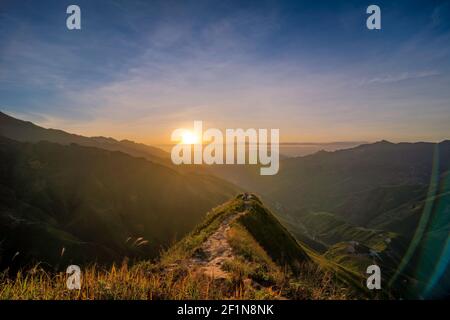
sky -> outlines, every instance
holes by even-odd
[[[385,1],[279,1],[229,1],[199,0],[195,1],[73,0],[0,0],[0,111],[41,125],[90,136],[109,136],[152,144],[169,143],[172,130],[180,127],[191,128],[194,120],[203,120],[205,128],[279,128],[282,142],[378,141],[384,139],[392,141],[439,141],[450,138],[450,1],[423,0]],[[367,30],[366,25],[366,7],[376,3],[381,9],[381,30]],[[81,30],[68,30],[66,26],[66,7],[76,3],[81,9]]]

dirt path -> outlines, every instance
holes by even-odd
[[[246,212],[244,211],[230,216],[225,219],[218,228],[201,246],[198,254],[194,255],[188,262],[189,267],[196,269],[209,276],[216,279],[224,279],[229,277],[228,272],[224,271],[222,268],[225,262],[235,258],[233,251],[227,239],[228,232],[233,221]]]
[[[227,238],[228,231],[230,230],[230,225],[238,218],[242,215],[246,214],[248,207],[247,200],[252,198],[248,198],[243,200],[247,203],[245,203],[245,210],[242,212],[238,212],[226,218],[217,229],[201,246],[198,254],[194,255],[188,262],[189,267],[195,268],[201,272],[215,279],[222,279],[229,278],[229,273],[223,270],[223,266],[226,261],[234,260],[235,256]]]

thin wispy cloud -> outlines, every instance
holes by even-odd
[[[406,71],[401,73],[395,74],[390,74],[382,76],[376,77],[362,81],[362,85],[375,84],[379,83],[380,84],[386,84],[398,82],[402,81],[418,79],[431,77],[436,76],[442,74],[437,71],[430,71],[410,72]]]

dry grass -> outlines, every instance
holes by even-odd
[[[93,300],[116,299],[127,300],[190,299],[216,299],[225,298],[219,287],[209,278],[181,270],[175,270],[171,272],[157,272],[154,266],[144,263],[128,268],[125,263],[120,267],[113,266],[107,269],[94,265],[82,270],[82,285],[80,290],[67,290],[66,285],[67,275],[63,273],[50,274],[38,267],[26,272],[18,272],[13,278],[4,273],[0,277],[0,300],[11,299],[63,300],[70,299]],[[232,293],[233,298],[244,298],[244,296]]]
[[[63,273],[48,273],[38,266],[26,272],[19,272],[12,277],[5,272],[0,275],[0,300],[15,300],[19,299],[48,300],[153,300],[168,299],[172,300],[193,299],[281,299],[347,299],[351,297],[346,289],[336,287],[331,275],[323,272],[311,265],[305,267],[305,273],[299,278],[284,277],[278,272],[268,277],[273,277],[271,285],[265,286],[255,286],[255,282],[247,281],[250,273],[255,272],[254,267],[235,260],[229,270],[233,273],[232,279],[220,281],[214,280],[202,274],[180,267],[169,272],[162,270],[160,266],[147,263],[139,263],[129,268],[125,262],[121,267],[113,266],[107,269],[94,265],[82,269],[82,286],[80,290],[69,290],[66,286],[67,275]]]
[[[11,299],[63,300],[68,299],[93,300],[118,299],[123,300],[198,299],[350,299],[355,297],[343,282],[335,277],[340,272],[330,272],[333,268],[323,268],[322,258],[314,256],[316,261],[305,260],[300,267],[300,271],[293,274],[287,264],[284,268],[271,258],[275,252],[267,252],[241,223],[234,222],[227,235],[227,239],[236,256],[223,266],[230,275],[229,279],[213,279],[184,263],[230,214],[243,211],[245,207],[240,199],[235,199],[212,210],[203,223],[181,241],[162,254],[161,260],[157,263],[142,262],[129,265],[127,261],[118,266],[105,267],[93,265],[82,268],[82,284],[80,290],[68,290],[66,284],[68,275],[63,272],[55,273],[48,273],[38,265],[30,270],[11,274],[6,271],[0,274],[0,300]],[[138,238],[135,243],[144,240]]]

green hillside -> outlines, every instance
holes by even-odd
[[[203,213],[237,193],[236,187],[217,178],[204,175],[182,174],[167,167],[125,154],[71,144],[65,146],[48,142],[30,143],[21,143],[0,137],[0,252],[1,266],[18,266],[34,261],[44,261],[54,266],[72,261],[76,262],[109,261],[131,257],[156,257],[162,249],[191,230],[203,217]]]
[[[339,242],[348,241],[357,241],[363,243],[379,252],[384,251],[395,242],[401,242],[402,240],[399,235],[393,232],[360,227],[350,224],[330,213],[322,212],[314,212],[303,216],[300,220],[308,231],[309,236],[316,240],[321,242],[327,246],[329,246]]]
[[[65,286],[66,274],[62,272],[46,272],[39,264],[28,271],[22,270],[11,278],[5,273],[0,273],[0,299],[257,299],[344,299],[367,298],[371,294],[362,288],[362,278],[355,273],[319,255],[304,245],[297,242],[254,194],[241,194],[211,210],[197,227],[182,239],[163,253],[159,260],[134,262],[126,261],[119,265],[103,266],[88,264],[82,266],[83,280],[81,290],[68,290]]]
[[[265,203],[275,210],[288,229],[299,240],[332,259],[360,272],[368,261],[383,261],[386,270],[385,275],[390,287],[401,282],[402,292],[409,296],[417,297],[448,296],[450,281],[448,265],[448,235],[450,231],[449,173],[450,157],[450,141],[435,143],[393,143],[383,141],[329,153],[324,151],[308,156],[281,160],[279,174],[269,177],[260,177],[254,167],[218,168],[214,173],[260,194]],[[348,253],[349,242],[358,242],[362,253]],[[372,256],[367,255],[372,250]]]
[[[334,213],[349,222],[366,227],[380,215],[404,204],[409,201],[414,201],[425,198],[434,168],[437,175],[445,173],[450,169],[450,140],[439,143],[400,143],[396,144],[385,141],[375,143],[363,145],[354,148],[330,152],[323,151],[303,157],[283,159],[280,163],[280,172],[273,176],[260,176],[255,168],[250,166],[210,168],[218,175],[242,187],[262,195],[265,200],[278,205],[284,210],[277,210],[287,218],[311,211],[317,212],[322,211]]]
[[[245,214],[239,216],[234,222],[245,228],[248,232],[259,244],[267,253],[270,257],[280,265],[288,265],[293,268],[303,262],[311,260],[308,255],[295,239],[281,224],[269,210],[265,208],[261,202],[256,196],[252,195],[252,199],[247,201],[243,201],[243,195],[239,195],[235,199],[216,208],[208,214],[206,220],[184,239],[171,250],[179,250],[185,255],[191,255],[195,250],[197,245],[210,235],[218,226],[222,222],[231,216],[241,212]]]
[[[255,195],[241,194],[234,199],[212,210],[207,216],[206,220],[193,231],[163,255],[161,264],[163,268],[175,269],[202,270],[214,277],[241,282],[251,289],[252,294],[266,297],[271,294],[286,298],[312,298],[316,290],[321,293],[316,298],[321,299],[333,297],[338,298],[365,297],[371,295],[363,287],[363,279],[361,275],[318,254],[304,244],[297,241]],[[220,239],[220,232],[224,233],[231,250],[229,254],[221,254],[217,256],[212,239]],[[221,230],[225,224],[226,229]],[[276,292],[272,291],[276,287]]]

